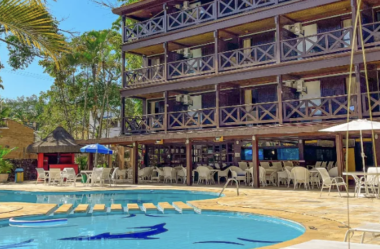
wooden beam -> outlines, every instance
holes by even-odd
[[[132,178],[133,184],[138,184],[138,144],[136,141],[133,145],[133,148],[131,150],[131,160],[133,176]]]
[[[165,134],[166,133],[168,132],[168,110],[167,112],[168,106],[168,91],[165,91],[164,94],[164,122],[163,122]]]
[[[125,97],[121,97],[121,106],[120,111],[121,113],[120,117],[121,115],[121,135],[124,135],[125,133]]]
[[[181,90],[173,90],[170,92],[174,93],[183,94],[189,94],[189,91]]]
[[[259,148],[258,143],[258,139],[256,136],[252,136],[252,154],[253,172],[253,186],[256,188],[260,188],[259,171],[259,161],[258,152]]]
[[[168,48],[168,44],[166,41],[163,45],[164,49],[164,66],[163,75],[164,81],[167,81],[168,79],[168,52],[169,54]]]
[[[124,169],[125,167],[125,157],[124,159],[125,150],[124,146],[117,146],[118,154],[118,163],[119,169]],[[130,154],[131,156],[131,153]]]
[[[357,0],[351,0],[351,9],[352,13],[351,18],[352,18],[351,22],[351,26],[354,27],[355,22],[356,18],[357,8]],[[356,37],[354,37],[353,42],[354,50],[357,51],[358,49],[358,42],[361,43],[361,41],[362,40],[358,39],[358,33],[356,33]]]
[[[186,143],[186,161],[187,177],[186,182],[187,180],[187,185],[190,186],[193,184],[192,173],[193,168],[192,157],[192,142],[191,140],[187,140]]]
[[[190,46],[187,46],[187,45],[172,41],[169,42],[171,43],[178,46],[182,48],[187,48]]]
[[[220,45],[219,36],[219,32],[220,31],[216,30],[214,32],[214,62],[215,74],[218,74],[219,72],[219,65],[218,61],[219,61],[218,57]]]
[[[239,35],[229,31],[223,29],[219,30],[225,33],[233,38],[239,38]]]
[[[276,63],[280,63],[281,61],[281,27],[282,29],[281,25],[280,16],[278,15],[276,16],[275,17],[276,31],[275,35],[276,43],[276,53],[275,55],[276,59]]]
[[[241,140],[235,139],[234,142],[233,146],[233,150],[235,154],[240,154],[239,158],[238,156],[237,158],[234,154],[233,157],[233,161],[234,165],[238,166],[238,162],[242,161],[241,160],[241,149],[242,145],[241,144]]]
[[[279,124],[283,124],[283,90],[283,84],[282,77],[283,76],[279,75],[277,77],[277,89],[278,107],[278,112]]]
[[[221,19],[214,22],[209,22],[186,28],[166,33],[161,34],[151,37],[147,37],[134,42],[123,44],[122,49],[124,51],[128,51],[159,44],[170,41],[177,40],[197,35],[240,25],[274,17],[278,15],[283,15],[289,13],[305,10],[332,3],[340,2],[340,0],[307,0],[303,1],[295,1],[284,5],[277,5],[265,10],[252,11],[248,13],[244,13]]]
[[[126,83],[125,70],[125,63],[126,59],[125,56],[125,52],[122,51],[122,63],[121,67],[122,73],[122,84],[123,88],[126,87]]]
[[[356,109],[357,107],[358,118],[361,119],[363,118],[362,98],[361,87],[361,82],[360,77],[361,79],[360,72],[360,64],[355,64],[355,77],[357,97],[357,104]],[[350,81],[349,83],[351,83]]]
[[[94,166],[94,154],[89,153],[88,156],[88,168],[89,170],[93,170]]]
[[[305,146],[304,141],[305,140],[299,139],[298,143],[299,155],[299,161],[301,166],[306,166],[305,157],[305,152],[304,154]]]
[[[344,162],[343,157],[343,148],[342,135],[339,134],[335,136],[336,155],[337,157],[336,165],[338,168],[338,176],[341,177],[342,177],[343,167],[344,167],[343,162]]]
[[[215,118],[216,128],[219,128],[220,126],[220,118],[219,113],[220,107],[219,109],[220,105],[220,85],[218,84],[216,85],[215,86],[216,101],[215,106]]]

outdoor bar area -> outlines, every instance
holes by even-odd
[[[38,154],[38,168],[42,168],[47,171],[53,169],[60,169],[61,171],[65,168],[73,168],[78,175],[79,171],[78,166],[75,162],[75,153],[80,153],[80,147],[73,138],[63,127],[58,127],[46,137],[40,141],[32,144],[27,147],[26,151],[29,153],[34,153]]]

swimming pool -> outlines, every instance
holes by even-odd
[[[41,249],[54,248],[72,248],[91,249],[110,248],[114,249],[123,248],[149,248],[164,249],[176,248],[209,249],[256,248],[275,244],[296,238],[304,233],[304,228],[299,224],[279,219],[268,217],[246,214],[222,212],[202,212],[202,214],[141,214],[131,215],[125,214],[94,216],[76,217],[69,218],[66,225],[48,228],[44,227],[38,228],[23,228],[4,225],[0,229],[1,238],[0,248],[37,248]]]
[[[129,203],[134,203],[138,204],[147,203],[152,203],[157,204],[160,202],[167,202],[171,203],[175,201],[181,201],[185,202],[195,200],[200,200],[216,198],[218,197],[218,193],[190,191],[174,190],[116,190],[114,191],[105,191],[61,192],[39,192],[17,191],[0,191],[0,202],[17,202],[40,203],[49,203],[61,205],[62,204],[72,204],[75,206],[79,204],[88,204],[92,205],[99,204],[104,204],[108,207],[112,204],[121,204],[124,206]]]

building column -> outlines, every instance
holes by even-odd
[[[380,158],[380,134],[375,134],[375,144],[373,149],[375,150],[374,158],[374,162],[375,166],[379,166]]]
[[[44,161],[44,153],[38,153],[38,168],[43,168],[44,163],[43,159]]]
[[[278,114],[279,124],[283,124],[283,98],[282,94],[283,92],[283,88],[282,75],[278,75],[277,78],[277,89],[278,107]]]
[[[168,111],[167,113],[168,105],[168,91],[166,91],[163,93],[164,97],[164,122],[163,126],[164,124],[164,130],[166,134],[168,130]]]
[[[193,161],[192,154],[192,141],[188,139],[186,141],[186,163],[187,177],[186,182],[187,180],[187,185],[190,186],[193,184],[192,174],[193,166],[192,159]]]
[[[88,168],[89,170],[93,170],[94,166],[94,154],[90,153],[88,155]]]
[[[299,138],[298,144],[299,154],[299,158],[300,166],[306,166],[305,158],[304,153],[305,147],[304,140],[300,139]]]
[[[119,169],[124,169],[124,161],[125,163],[124,155],[125,153],[124,146],[117,146],[118,154],[118,161]]]
[[[336,165],[338,168],[338,176],[340,177],[342,176],[343,168],[344,167],[343,164],[344,160],[343,159],[343,149],[342,134],[341,136],[340,134],[335,136],[336,154],[337,158]]]
[[[221,108],[219,108],[220,102],[220,86],[221,85],[217,84],[215,86],[216,99],[215,108],[215,116],[214,116],[215,118],[216,128],[219,128],[220,126],[220,113],[219,109]]]
[[[234,166],[238,166],[238,162],[242,161],[241,160],[241,141],[239,140],[235,140],[233,146],[233,150],[235,154],[233,157],[233,160]],[[238,156],[240,157],[236,157],[236,154],[240,155]]]
[[[258,149],[259,151],[258,144],[258,139],[256,136],[252,136],[252,153],[253,171],[253,179],[254,185],[253,183],[254,188],[260,188],[259,173],[259,164]]]
[[[122,69],[121,67],[122,73],[122,84],[123,88],[125,88],[127,83],[126,81],[125,72],[125,63],[126,59],[125,56],[125,52],[122,51],[122,66],[121,64]]]
[[[360,77],[361,79],[360,72],[360,64],[355,64],[355,80],[356,84],[357,100],[357,107],[356,105],[357,110],[357,114],[359,119],[362,119],[363,117],[362,97],[361,88],[361,82]]]
[[[276,32],[276,47],[275,52],[276,52],[275,56],[276,60],[276,63],[280,63],[281,61],[281,21],[280,16],[275,16]]]
[[[357,10],[357,0],[351,0],[352,19],[351,22],[352,22],[351,26],[354,27],[356,18]],[[357,32],[355,39],[354,37],[353,42],[354,50],[357,51],[358,49],[358,41],[360,44],[361,40],[359,39],[358,38],[358,34]],[[353,35],[353,32],[352,33]]]
[[[121,127],[121,135],[125,135],[125,97],[122,97],[121,100],[121,109],[120,107],[121,117],[120,115],[121,119],[120,125]]]
[[[139,143],[135,142],[133,143],[133,147],[131,151],[131,157],[130,155],[131,161],[133,175],[132,178],[132,183],[134,184],[138,184],[138,144]]]
[[[164,81],[167,81],[168,79],[168,51],[169,53],[168,48],[168,44],[166,41],[163,45],[164,51],[164,62],[163,77]]]
[[[219,30],[215,30],[214,33],[214,62],[215,74],[218,74],[219,72],[219,61],[218,56],[220,44],[219,35]]]

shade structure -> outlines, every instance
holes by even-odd
[[[92,144],[81,148],[80,151],[83,153],[94,153],[103,154],[112,155],[113,153],[114,152],[103,145],[97,144]]]
[[[356,131],[375,130],[380,130],[380,122],[368,121],[370,120],[363,119],[359,119],[347,123],[338,125],[328,128],[319,131],[324,132],[331,132],[350,131]]]
[[[344,124],[338,125],[325,129],[319,130],[322,132],[333,132],[354,131],[360,131],[361,153],[363,168],[364,173],[366,171],[365,158],[366,156],[364,152],[363,139],[362,131],[371,130],[380,130],[380,122],[368,121],[370,120],[363,119],[359,119]]]

